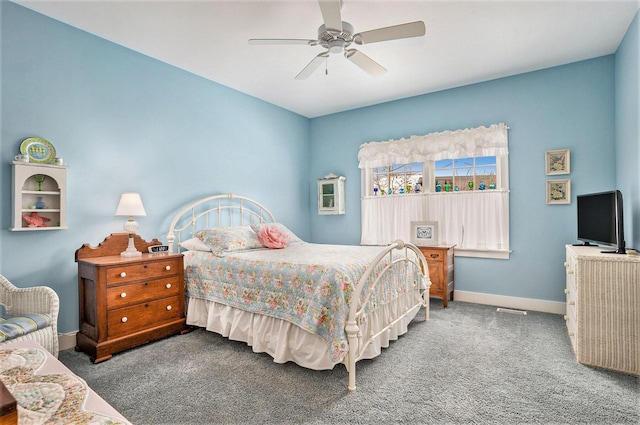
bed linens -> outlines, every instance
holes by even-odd
[[[363,272],[380,251],[380,247],[371,247],[298,243],[279,250],[260,249],[228,254],[221,258],[211,252],[185,251],[185,281],[187,298],[209,300],[246,311],[279,319],[292,323],[304,330],[319,336],[328,346],[329,356],[332,363],[340,363],[348,351],[348,344],[345,329],[351,295]],[[373,295],[376,305],[385,305],[389,308],[397,308],[395,302],[410,304],[412,300],[420,296],[420,272],[416,269],[416,275],[396,277],[387,273],[380,286],[392,288],[391,299],[383,299],[386,290],[376,291]],[[382,259],[375,273],[379,275],[390,260]],[[397,282],[384,281],[398,278],[407,280],[409,285],[397,285]]]

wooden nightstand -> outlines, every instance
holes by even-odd
[[[453,300],[454,282],[454,246],[418,246],[427,261],[429,270],[429,276],[431,281],[430,296],[434,296],[442,298],[444,308],[446,308],[448,299]]]
[[[144,254],[140,257],[129,258],[121,257],[119,253],[127,249],[128,233],[110,235],[97,248],[86,244],[76,251],[80,302],[80,328],[77,335],[76,350],[86,352],[94,363],[110,359],[113,354],[158,339],[185,331],[184,281],[183,254]],[[140,252],[147,252],[148,246],[162,244],[156,240],[146,242],[136,235],[135,246]]]

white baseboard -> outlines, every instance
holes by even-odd
[[[73,333],[59,334],[59,350],[61,351],[69,349],[75,348],[76,344],[76,333],[78,332],[71,332]]]
[[[454,300],[457,301],[474,303],[499,307],[503,307],[521,310],[526,310],[565,315],[566,311],[566,302],[558,302],[535,299],[523,298],[497,295],[454,290]]]

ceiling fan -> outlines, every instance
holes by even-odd
[[[368,56],[360,51],[349,47],[352,43],[362,45],[385,41],[422,36],[425,35],[425,24],[421,21],[412,22],[358,33],[354,33],[354,27],[347,22],[342,21],[341,14],[342,0],[318,0],[324,23],[318,29],[318,36],[317,40],[307,39],[249,39],[249,45],[304,45],[315,46],[320,45],[326,49],[310,61],[294,79],[307,79],[322,63],[331,54],[343,53],[346,58],[372,76],[376,77],[385,74],[387,70]]]

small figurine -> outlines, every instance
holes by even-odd
[[[481,180],[478,188],[480,190],[485,190],[486,188],[484,181],[485,180]]]
[[[45,222],[50,221],[50,219],[46,217],[39,216],[37,212],[33,212],[28,215],[23,214],[23,216],[24,220],[28,223],[28,227],[32,228],[39,227],[47,227],[45,223]]]

